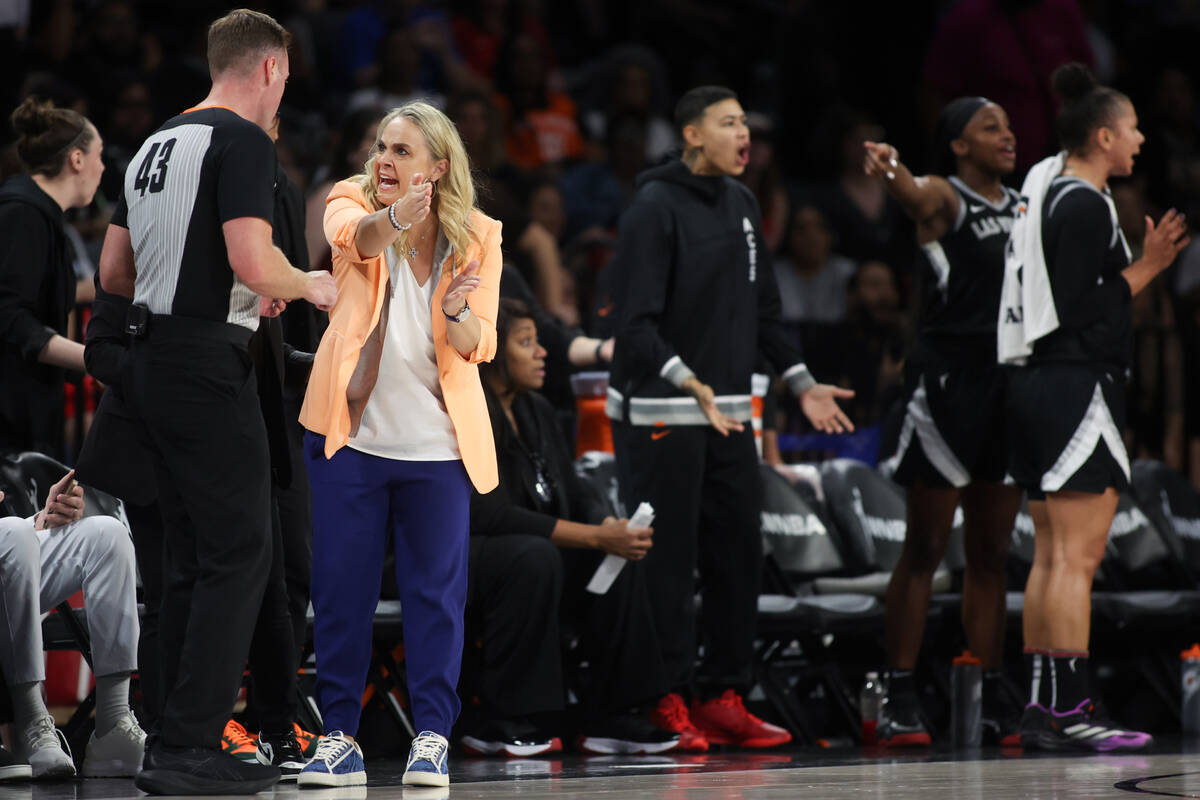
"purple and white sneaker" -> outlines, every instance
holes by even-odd
[[[1083,700],[1076,708],[1066,712],[1046,711],[1044,707],[1038,706],[1044,715],[1044,722],[1040,728],[1030,727],[1029,738],[1034,740],[1032,747],[1048,750],[1084,750],[1096,752],[1131,751],[1140,750],[1152,745],[1153,737],[1147,733],[1123,729],[1108,721],[1095,716],[1092,700]],[[1022,718],[1022,745],[1029,748],[1026,729]],[[1025,713],[1030,714],[1029,706]]]

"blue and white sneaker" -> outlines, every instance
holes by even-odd
[[[316,752],[299,773],[298,782],[299,787],[341,787],[366,785],[366,774],[362,753],[357,743],[348,738],[340,731],[335,731],[319,739]]]
[[[449,783],[447,758],[449,744],[445,737],[431,731],[423,731],[412,742],[406,770],[401,783],[408,786],[423,786],[446,787]]]

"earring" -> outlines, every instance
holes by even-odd
[[[431,199],[437,197],[438,191],[438,181],[434,180],[436,181],[431,181],[432,186]]]

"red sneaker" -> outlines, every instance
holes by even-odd
[[[781,727],[765,722],[747,711],[740,695],[731,688],[719,697],[701,703],[694,700],[689,716],[711,744],[726,744],[749,748],[768,748],[780,746],[793,740],[791,734]]]
[[[675,751],[707,752],[709,748],[709,741],[701,731],[692,722],[687,706],[680,695],[676,693],[670,693],[662,698],[649,715],[650,721],[660,729],[679,734],[680,739]]]

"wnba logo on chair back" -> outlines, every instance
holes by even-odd
[[[743,231],[745,234],[748,250],[749,274],[749,282],[753,283],[756,281],[757,263],[757,245],[755,233],[753,225],[748,217],[743,217]]]

